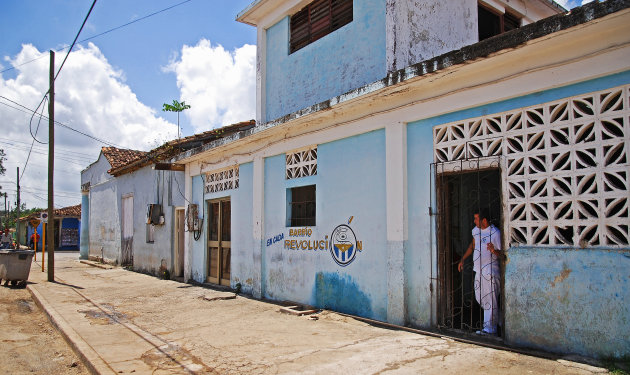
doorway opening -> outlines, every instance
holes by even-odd
[[[231,260],[231,203],[229,198],[221,198],[223,199],[213,200],[208,202],[209,221],[208,222],[208,240],[207,247],[208,251],[207,262],[207,281],[211,283],[230,286]]]
[[[177,208],[176,211],[175,233],[175,251],[174,274],[175,277],[184,277],[184,256],[185,248],[184,250],[185,234],[185,209],[181,209]]]
[[[126,267],[133,266],[133,236],[134,232],[133,215],[133,195],[130,194],[122,197],[122,216],[121,261],[121,266]]]
[[[464,333],[473,333],[484,329],[484,312],[478,300],[486,303],[480,295],[479,279],[475,277],[474,254],[465,259],[461,272],[458,266],[462,258],[472,241],[472,231],[474,227],[474,214],[479,213],[489,216],[488,223],[502,229],[502,194],[500,172],[498,168],[448,173],[440,173],[440,166],[436,165],[436,172],[438,217],[437,224],[438,265],[437,318],[438,328]],[[502,300],[503,282],[502,271],[497,273],[499,288],[495,305],[499,310],[497,320],[497,334],[500,338],[503,334],[503,307]]]

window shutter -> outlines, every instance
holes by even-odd
[[[316,40],[326,35],[330,32],[331,19],[330,0],[317,0],[309,5],[310,11],[311,37],[311,42]]]
[[[353,20],[353,0],[315,0],[298,12],[291,16],[290,25],[290,54],[309,44],[319,39]]]
[[[333,31],[349,23],[353,20],[353,4],[352,0],[331,0],[332,18],[332,31]]]
[[[291,17],[290,26],[291,30],[291,34],[290,47],[291,53],[301,48],[310,43],[309,20],[309,15],[308,6]]]

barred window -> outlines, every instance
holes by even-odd
[[[315,0],[298,12],[291,16],[290,23],[290,53],[294,52],[351,22],[353,18],[353,0]]]
[[[205,193],[212,193],[224,191],[234,189],[238,189],[239,185],[239,166],[234,166],[218,171],[206,173],[205,185],[204,189]]]
[[[316,185],[310,185],[287,189],[287,195],[288,211],[287,209],[287,227],[306,226],[316,226]]]
[[[291,152],[286,154],[286,180],[291,179],[309,176],[317,175],[317,146],[314,146]]]
[[[433,130],[435,162],[442,163],[488,157],[501,157],[505,162],[505,184],[503,202],[506,208],[505,216],[509,231],[510,242],[528,245],[564,245],[576,247],[599,246],[624,247],[630,243],[630,165],[629,161],[630,143],[630,84],[610,89],[572,97],[529,107],[436,126]]]

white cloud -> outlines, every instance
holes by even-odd
[[[97,47],[91,43],[86,47],[79,47],[69,57],[55,84],[55,119],[74,128],[122,147],[145,150],[152,148],[177,134],[177,126],[157,116],[154,110],[139,102],[136,96],[125,83],[123,73],[113,68]],[[64,206],[80,203],[80,171],[96,160],[102,144],[84,136],[57,126],[55,130],[55,188],[59,193],[55,206]],[[42,53],[31,45],[23,45],[19,54],[7,62],[16,68],[15,78],[9,79],[0,76],[0,94],[29,108],[35,108],[48,88],[49,52]],[[23,169],[32,138],[29,133],[29,121],[30,115],[4,105],[18,106],[0,98],[0,146],[8,155],[4,164],[7,169],[6,176],[0,176],[0,186],[11,195],[16,177],[16,167]],[[21,184],[24,188],[23,198],[29,207],[46,205],[44,201],[26,192],[26,190],[45,198],[47,177],[47,146],[37,145],[31,156]],[[48,120],[42,120],[37,139],[48,141]],[[60,65],[65,54],[59,53],[56,57],[56,67]],[[28,64],[18,65],[43,55],[45,57]]]
[[[201,39],[196,46],[183,46],[181,53],[181,58],[173,60],[165,70],[176,73],[177,84],[181,92],[180,99],[191,105],[190,109],[185,111],[184,115],[190,119],[195,132],[199,132],[246,120],[255,119],[255,96],[256,78],[255,71],[256,49],[254,45],[245,45],[232,51],[227,51],[220,45],[212,46],[209,40]]]

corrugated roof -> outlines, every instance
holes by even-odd
[[[135,159],[123,164],[113,167],[108,172],[112,175],[117,176],[132,172],[145,166],[169,159],[182,152],[190,149],[199,147],[210,142],[238,132],[245,131],[253,128],[256,124],[255,120],[250,120],[229,125],[190,136],[170,141],[146,153],[144,153]]]

